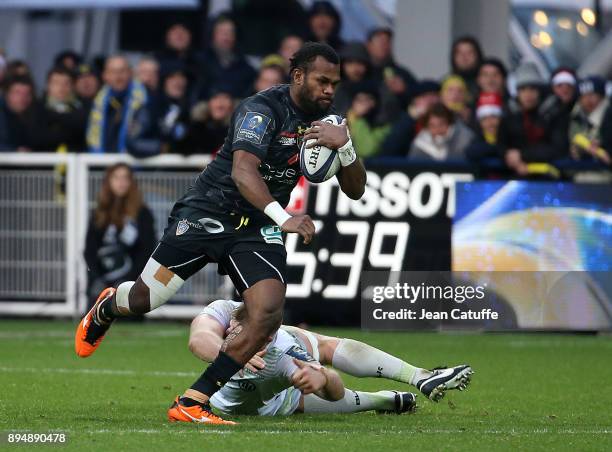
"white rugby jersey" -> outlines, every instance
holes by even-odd
[[[265,362],[265,368],[255,373],[245,369],[242,376],[238,372],[218,391],[211,398],[211,405],[220,408],[224,411],[236,414],[244,414],[255,415],[268,404],[277,403],[276,397],[284,390],[292,386],[291,377],[298,368],[293,362],[293,358],[311,362],[315,361],[294,336],[283,329],[279,329],[273,340],[266,348],[266,352],[262,358]],[[239,307],[242,303],[229,300],[216,300],[207,306],[202,312],[214,318],[226,329],[230,326],[233,310]]]

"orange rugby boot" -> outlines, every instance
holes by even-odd
[[[99,346],[103,338],[111,323],[103,324],[96,321],[95,316],[101,303],[114,295],[117,290],[111,287],[103,290],[100,294],[94,305],[80,322],[75,333],[75,351],[78,356],[84,358],[90,356]]]
[[[209,406],[202,405],[186,406],[181,403],[179,395],[177,396],[168,411],[168,420],[171,422],[177,422],[198,423],[218,425],[236,425],[236,422],[223,419],[212,412]]]

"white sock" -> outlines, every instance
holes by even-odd
[[[127,281],[120,284],[117,288],[115,299],[117,308],[120,313],[128,316],[131,312],[129,306],[129,294],[132,287],[135,283],[134,281]]]
[[[304,413],[308,414],[317,413],[352,413],[373,410],[395,410],[395,393],[391,391],[379,391],[374,393],[368,392],[353,391],[345,388],[345,394],[343,399],[333,402],[325,400],[313,394],[304,395]]]
[[[380,377],[415,385],[418,381],[431,375],[430,371],[410,365],[402,360],[380,350],[361,342],[350,339],[341,339],[334,353],[332,360],[333,367],[346,373],[358,377]]]

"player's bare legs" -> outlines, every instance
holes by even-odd
[[[116,318],[145,314],[167,302],[183,284],[184,280],[172,271],[151,258],[145,267],[141,276],[134,282],[124,282],[116,288],[108,288],[102,291],[95,304],[81,321],[76,331],[75,338],[75,351],[79,357],[88,357],[97,349],[111,325]]]
[[[413,385],[431,400],[437,402],[443,398],[446,390],[451,389],[463,390],[469,385],[473,371],[469,365],[461,365],[450,368],[429,370],[414,366],[390,354],[362,342],[351,339],[326,336],[300,329],[295,327],[283,326],[283,328],[300,337],[304,342],[309,343],[308,335],[314,336],[319,353],[319,361],[325,365],[329,365],[350,375],[358,377],[373,377],[384,378]],[[351,396],[345,396],[348,401],[352,401]],[[348,403],[349,410],[352,405]]]
[[[281,324],[285,293],[285,285],[276,279],[267,279],[258,282],[241,294],[245,301],[246,315],[225,339],[215,360],[190,388],[186,390],[181,398],[176,400],[168,412],[169,420],[174,421],[197,422],[210,412],[208,405],[210,397],[219,389],[237,372],[244,367],[255,354],[265,346],[271,336],[277,331]]]

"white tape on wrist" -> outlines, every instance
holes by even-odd
[[[277,201],[273,201],[266,206],[263,212],[274,221],[278,226],[282,226],[287,220],[291,218],[291,215],[286,212],[283,208]]]
[[[353,146],[352,141],[349,136],[348,142],[337,150],[339,159],[341,164],[341,166],[345,167],[351,165],[355,161],[357,157]]]

